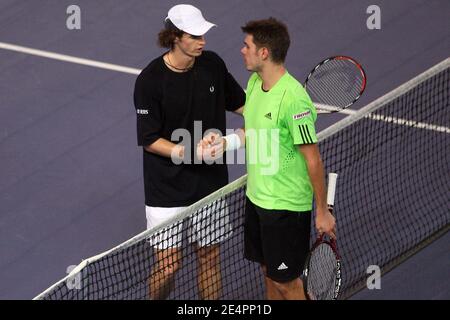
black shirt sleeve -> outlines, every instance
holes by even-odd
[[[137,140],[139,146],[146,146],[150,145],[161,137],[160,132],[162,128],[163,118],[160,101],[155,93],[154,84],[150,83],[150,80],[142,72],[136,80],[134,92],[134,105],[136,110],[137,122]]]
[[[245,100],[246,96],[244,91],[232,75],[228,70],[224,61],[214,52],[210,51],[210,53],[215,60],[219,63],[224,77],[225,85],[225,109],[228,111],[234,111],[241,107],[245,104]]]
[[[245,93],[241,87],[230,73],[226,69],[225,91],[226,103],[225,107],[227,111],[234,111],[241,107],[245,104],[245,100],[246,98]]]

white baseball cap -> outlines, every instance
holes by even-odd
[[[165,21],[169,20],[179,29],[189,34],[196,36],[201,36],[205,34],[209,29],[216,25],[205,20],[200,10],[195,7],[191,5],[184,4],[174,5],[168,12],[168,15],[165,20]]]

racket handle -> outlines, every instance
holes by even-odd
[[[336,188],[337,174],[335,173],[329,173],[328,178],[328,183],[327,202],[328,206],[332,209],[334,205],[335,192]]]

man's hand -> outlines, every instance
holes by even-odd
[[[226,141],[219,133],[210,132],[201,140],[197,146],[197,158],[201,159],[207,163],[211,163],[218,159],[219,159],[223,156],[226,145]]]
[[[315,225],[316,225],[317,232],[321,235],[324,233],[328,235],[333,239],[336,239],[336,225],[334,216],[332,215],[328,209],[324,209],[320,210],[318,209],[317,208]]]

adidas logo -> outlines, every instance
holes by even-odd
[[[265,115],[265,117],[271,120],[272,120],[271,113],[270,111],[269,113]]]
[[[288,266],[283,262],[278,266],[277,270],[284,270],[288,269]]]

